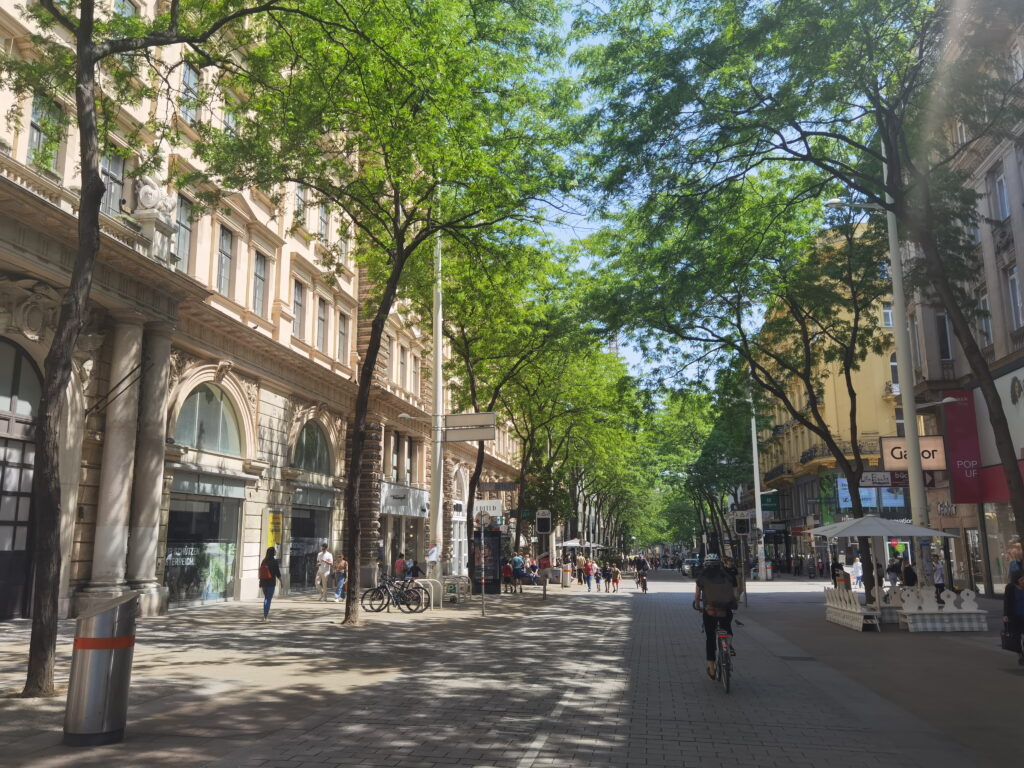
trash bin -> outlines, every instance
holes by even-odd
[[[842,589],[851,590],[851,579],[849,573],[844,573],[836,576],[836,582],[837,588]]]
[[[773,580],[773,566],[771,562],[766,562],[765,567],[766,565],[766,580]]]
[[[561,581],[561,585],[563,588],[567,588],[571,585],[573,570],[571,565],[567,564],[562,566]]]
[[[73,746],[95,746],[120,742],[124,737],[139,598],[137,592],[131,592],[96,606],[77,619],[65,716],[63,744]]]

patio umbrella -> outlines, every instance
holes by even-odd
[[[578,548],[583,546],[578,538],[574,538],[569,540],[562,542],[561,546],[564,548]]]
[[[866,515],[861,518],[823,526],[805,531],[810,534],[829,538],[844,537],[902,537],[906,538],[917,537],[941,537],[956,538],[955,535],[915,525],[882,518],[875,515]]]

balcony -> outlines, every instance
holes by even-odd
[[[788,464],[779,464],[766,472],[764,478],[766,483],[783,476],[793,474]]]
[[[901,392],[899,382],[887,381],[884,383],[883,394],[883,399],[890,399],[894,400],[900,397]]]

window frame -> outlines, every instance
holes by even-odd
[[[1022,306],[1019,271],[1016,265],[1011,265],[1005,270],[1005,274],[1009,301],[1008,307],[1010,315],[1011,326],[1011,330],[1015,331],[1020,329],[1024,324],[1024,306]]]
[[[178,102],[179,113],[184,121],[189,125],[193,125],[198,121],[199,113],[199,92],[201,84],[201,72],[189,63],[185,62],[182,69],[181,92]],[[185,102],[190,101],[196,102],[190,105]]]
[[[231,298],[234,279],[234,255],[236,234],[228,227],[221,222],[218,236],[215,284],[217,292],[226,297]],[[229,249],[224,251],[225,239],[227,238]]]
[[[301,341],[305,340],[304,336],[305,304],[305,284],[297,278],[293,278],[293,295],[292,310],[293,316],[292,333],[292,337]]]
[[[191,264],[193,242],[194,204],[190,199],[183,195],[179,194],[176,209],[176,225],[174,255],[174,269],[188,274]],[[187,234],[187,240],[184,257],[181,252],[181,236],[183,231]],[[183,220],[182,211],[187,207],[187,215]]]
[[[348,351],[348,330],[349,316],[343,311],[338,311],[338,328],[336,336],[336,356],[338,360],[344,364],[348,365],[349,358]]]
[[[325,242],[329,242],[330,238],[330,212],[327,204],[320,202],[318,209],[318,223],[319,231],[318,233]]]
[[[267,269],[270,261],[268,256],[257,249],[254,254],[253,263],[252,307],[252,311],[263,319],[266,315],[267,297],[266,293],[267,281]]]
[[[892,309],[893,307],[892,302],[882,302],[882,328],[893,328],[893,313]]]
[[[100,212],[109,216],[114,217],[121,213],[121,202],[124,192],[124,180],[126,165],[125,158],[119,155],[107,153],[101,157],[100,166],[100,175],[105,187],[105,191],[100,204]],[[111,170],[112,161],[120,166],[120,172],[119,176]],[[112,209],[110,200],[116,200]]]
[[[62,113],[59,105],[54,101],[40,94],[34,94],[30,113],[27,162],[37,167],[57,174],[62,141],[54,149],[52,157],[48,158],[50,162],[45,164],[36,160],[36,157],[46,145],[48,140],[43,122],[47,120],[58,121]]]
[[[943,311],[935,314],[937,326],[937,339],[939,355],[940,360],[946,362],[955,360],[954,336],[952,330],[951,324],[947,313]]]
[[[327,300],[321,296],[317,296],[317,314],[316,323],[315,346],[318,351],[323,354],[327,354],[327,335],[329,323],[328,315]]]
[[[979,342],[981,342],[980,346],[983,348],[993,345],[993,340],[990,303],[987,289],[979,289],[977,296],[977,300],[979,312],[978,322]]]
[[[996,218],[999,222],[1005,222],[1011,217],[1011,211],[1009,193],[1005,178],[1005,174],[1001,173],[994,178],[994,202]]]

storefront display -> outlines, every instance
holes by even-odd
[[[165,561],[164,584],[169,589],[168,602],[177,606],[235,598],[240,501],[233,499],[203,499],[172,495],[168,521],[167,548]]]

